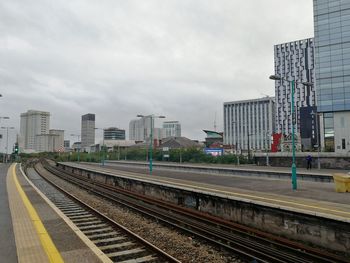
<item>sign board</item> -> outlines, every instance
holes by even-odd
[[[163,157],[165,158],[169,158],[171,156],[168,154],[164,154]]]
[[[169,147],[163,147],[163,151],[169,151]]]
[[[209,154],[213,156],[222,156],[223,154],[223,148],[205,148],[204,151],[207,154]]]

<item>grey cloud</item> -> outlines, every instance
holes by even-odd
[[[50,110],[52,127],[66,129],[68,133],[80,131],[80,115],[89,112],[95,113],[98,127],[116,126],[127,129],[129,121],[139,114],[165,114],[169,119],[181,121],[184,135],[194,139],[204,139],[202,129],[212,129],[216,111],[218,129],[222,130],[222,102],[252,98],[274,93],[274,84],[266,78],[273,70],[273,45],[280,43],[313,36],[312,13],[312,0],[298,0],[294,1],[282,0],[247,1],[229,0],[177,0],[117,1],[113,0],[93,1],[74,0],[70,1],[39,0],[35,1],[12,0],[0,2],[0,91],[4,96],[0,101],[1,115],[10,115],[10,124],[19,128],[19,114],[29,109]]]

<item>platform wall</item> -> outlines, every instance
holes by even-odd
[[[84,177],[111,185],[140,194],[172,203],[177,204],[244,225],[294,240],[316,245],[331,250],[342,252],[350,256],[350,224],[343,222],[285,210],[274,207],[270,207],[244,200],[238,200],[230,199],[222,195],[205,193],[198,190],[179,189],[172,186],[128,178],[118,177],[111,175],[83,170],[60,164],[59,167]]]

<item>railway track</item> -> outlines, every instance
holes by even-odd
[[[256,260],[259,262],[291,262],[295,263],[300,262],[350,262],[341,257],[296,243],[288,241],[282,242],[280,238],[275,238],[271,236],[268,240],[263,234],[245,227],[206,216],[198,212],[174,205],[135,194],[121,189],[94,181],[89,180],[50,165],[46,161],[42,164],[48,171],[85,189],[107,199],[129,207],[148,216],[155,218],[161,222],[165,223],[202,238],[234,252],[247,260]]]
[[[180,262],[122,226],[94,209],[80,200],[68,193],[58,186],[48,182],[41,177],[33,168],[28,168],[26,172],[29,178],[55,205],[58,208],[76,225],[78,229],[86,235],[112,262],[133,263],[149,262],[150,263],[160,263],[167,262],[171,263]]]

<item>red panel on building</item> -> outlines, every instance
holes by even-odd
[[[282,135],[281,133],[276,133],[272,135],[273,139],[271,146],[271,152],[278,152],[280,150],[280,146]]]

